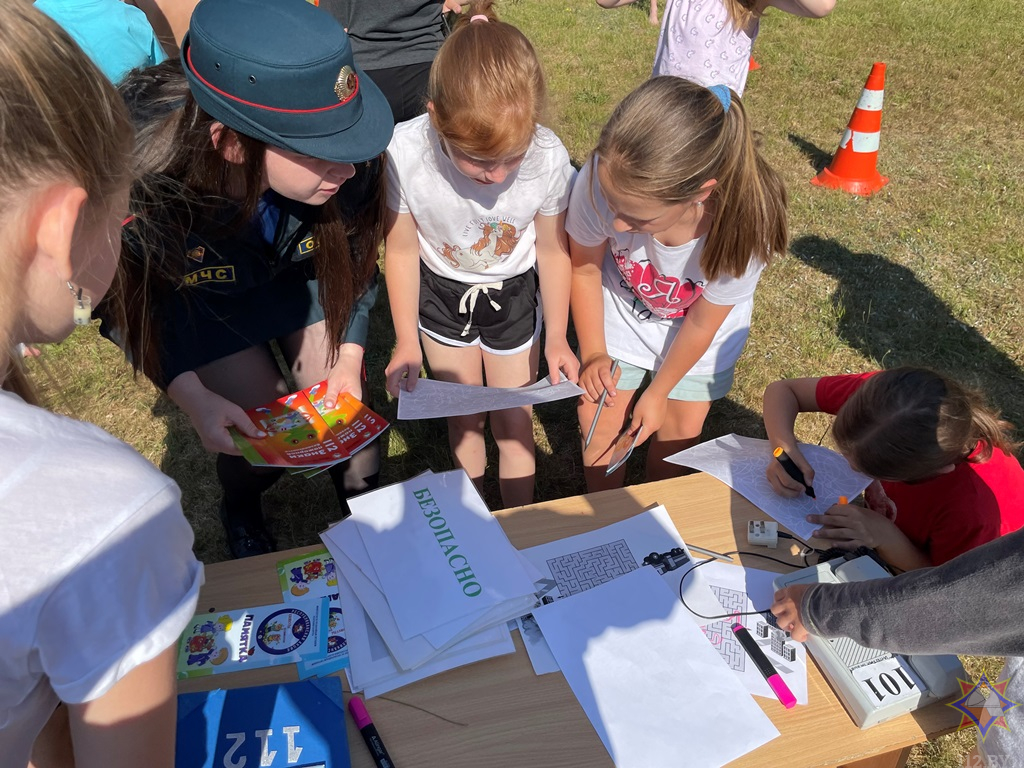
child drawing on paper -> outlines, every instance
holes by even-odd
[[[388,151],[388,213],[385,274],[397,344],[386,372],[389,393],[414,390],[425,356],[432,376],[443,381],[489,387],[519,387],[534,383],[538,374],[542,314],[546,335],[543,351],[553,383],[563,374],[575,382],[579,366],[566,340],[571,269],[564,230],[564,216],[574,172],[565,148],[552,132],[538,124],[546,94],[543,75],[534,48],[518,29],[497,19],[491,0],[474,0],[459,18],[431,67],[427,114],[399,125]],[[531,503],[534,491],[535,455],[531,407],[527,406],[448,418],[449,443],[456,462],[479,486],[486,470],[485,429],[488,421],[498,448],[498,474],[502,500],[507,507]]]
[[[881,372],[775,381],[764,392],[764,419],[771,449],[782,447],[804,475],[807,485],[813,485],[814,469],[801,452],[793,431],[796,418],[803,411],[835,414],[831,432],[840,451],[854,469],[875,479],[864,495],[864,505],[836,504],[823,515],[808,515],[808,521],[822,526],[815,535],[842,549],[852,550],[862,546],[876,549],[889,564],[903,570],[938,565],[988,541],[1024,526],[1024,471],[1013,453],[1015,447],[1008,424],[984,402],[981,395],[938,373],[920,368],[905,367]],[[770,461],[766,474],[775,493],[792,498],[804,493],[805,487],[788,475],[778,461]]]

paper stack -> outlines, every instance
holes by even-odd
[[[439,474],[427,473],[400,484],[386,487],[349,500],[352,515],[321,535],[335,561],[349,644],[350,680],[354,691],[362,691],[369,698],[438,672],[515,650],[505,623],[533,607],[538,573],[512,546],[464,470]]]

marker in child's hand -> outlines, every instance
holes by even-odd
[[[773,455],[779,462],[789,476],[801,484],[805,486],[805,493],[813,499],[817,499],[812,486],[808,485],[803,473],[786,453],[782,447],[778,447],[773,451]]]

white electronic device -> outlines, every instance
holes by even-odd
[[[847,638],[823,638],[811,635],[805,644],[858,728],[864,729],[944,699],[961,690],[956,678],[966,679],[967,675],[957,657],[953,655],[930,656],[922,655],[906,656],[864,647]],[[889,573],[870,557],[863,556],[850,560],[840,558],[777,577],[773,582],[777,590],[795,584],[839,583],[891,577]]]

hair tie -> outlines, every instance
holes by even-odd
[[[474,22],[478,20],[481,20],[485,22],[489,21],[487,16],[483,14],[475,14],[470,19],[470,23]]]
[[[721,84],[718,84],[707,87],[718,99],[721,103],[725,112],[727,113],[731,104],[731,91],[728,86]]]

